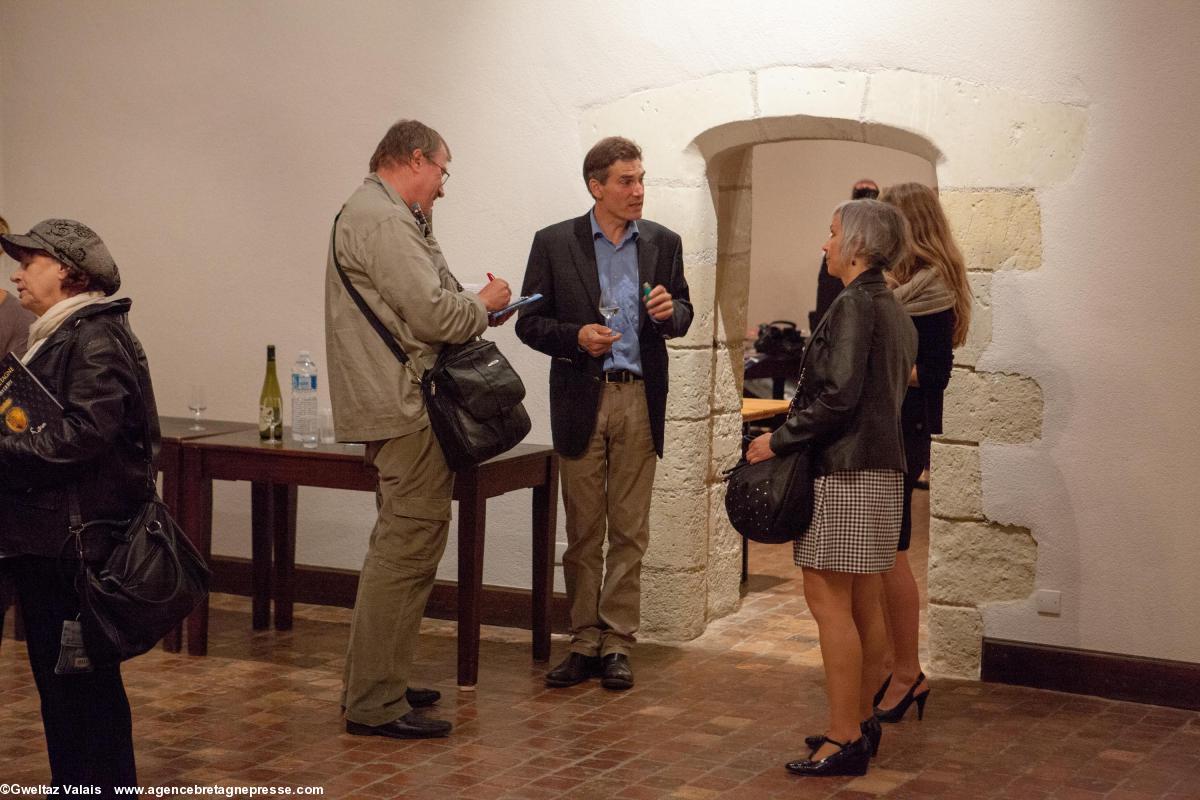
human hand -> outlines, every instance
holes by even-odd
[[[593,323],[582,326],[579,330],[577,337],[578,344],[591,356],[596,357],[604,355],[610,351],[613,344],[621,338],[621,334],[603,325]]]
[[[770,445],[771,433],[764,433],[753,439],[748,448],[746,454],[746,460],[751,464],[757,463],[775,457],[775,454]]]
[[[511,303],[511,290],[508,282],[501,278],[497,278],[485,284],[478,293],[486,308],[489,312],[501,310]]]
[[[654,287],[644,299],[647,311],[653,320],[662,322],[670,318],[673,312],[673,302],[671,294],[661,284]]]

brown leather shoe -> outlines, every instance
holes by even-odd
[[[346,720],[346,732],[353,735],[364,736],[381,736],[391,738],[408,739],[438,738],[447,736],[452,731],[452,725],[449,721],[425,718],[414,711],[410,711],[396,720],[376,727]]]
[[[586,656],[572,651],[566,659],[545,675],[545,686],[553,688],[561,688],[575,685],[600,674],[600,658],[595,656]]]
[[[603,657],[603,676],[600,683],[604,688],[612,690],[627,690],[633,686],[634,678],[632,670],[626,655],[619,653],[611,653]]]

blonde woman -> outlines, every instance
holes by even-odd
[[[891,660],[891,673],[875,712],[880,722],[899,722],[914,702],[921,720],[930,691],[919,661],[918,648],[920,598],[907,555],[912,527],[912,494],[922,472],[928,468],[931,436],[942,432],[943,394],[950,376],[953,349],[965,343],[971,316],[971,296],[963,258],[954,240],[935,191],[919,183],[905,183],[887,188],[880,199],[898,208],[908,221],[912,239],[910,256],[891,270],[888,277],[898,301],[914,322],[918,335],[918,352],[900,416],[907,459],[902,528],[896,563],[883,577]]]

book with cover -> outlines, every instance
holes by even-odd
[[[0,435],[9,435],[26,431],[36,434],[42,431],[48,423],[60,420],[62,416],[62,406],[14,354],[10,353],[0,359]]]

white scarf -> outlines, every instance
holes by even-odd
[[[29,330],[28,348],[21,360],[23,364],[28,364],[32,357],[49,336],[55,332],[67,318],[83,307],[105,301],[107,296],[101,291],[92,291],[78,294],[61,300],[52,306],[32,323]]]

